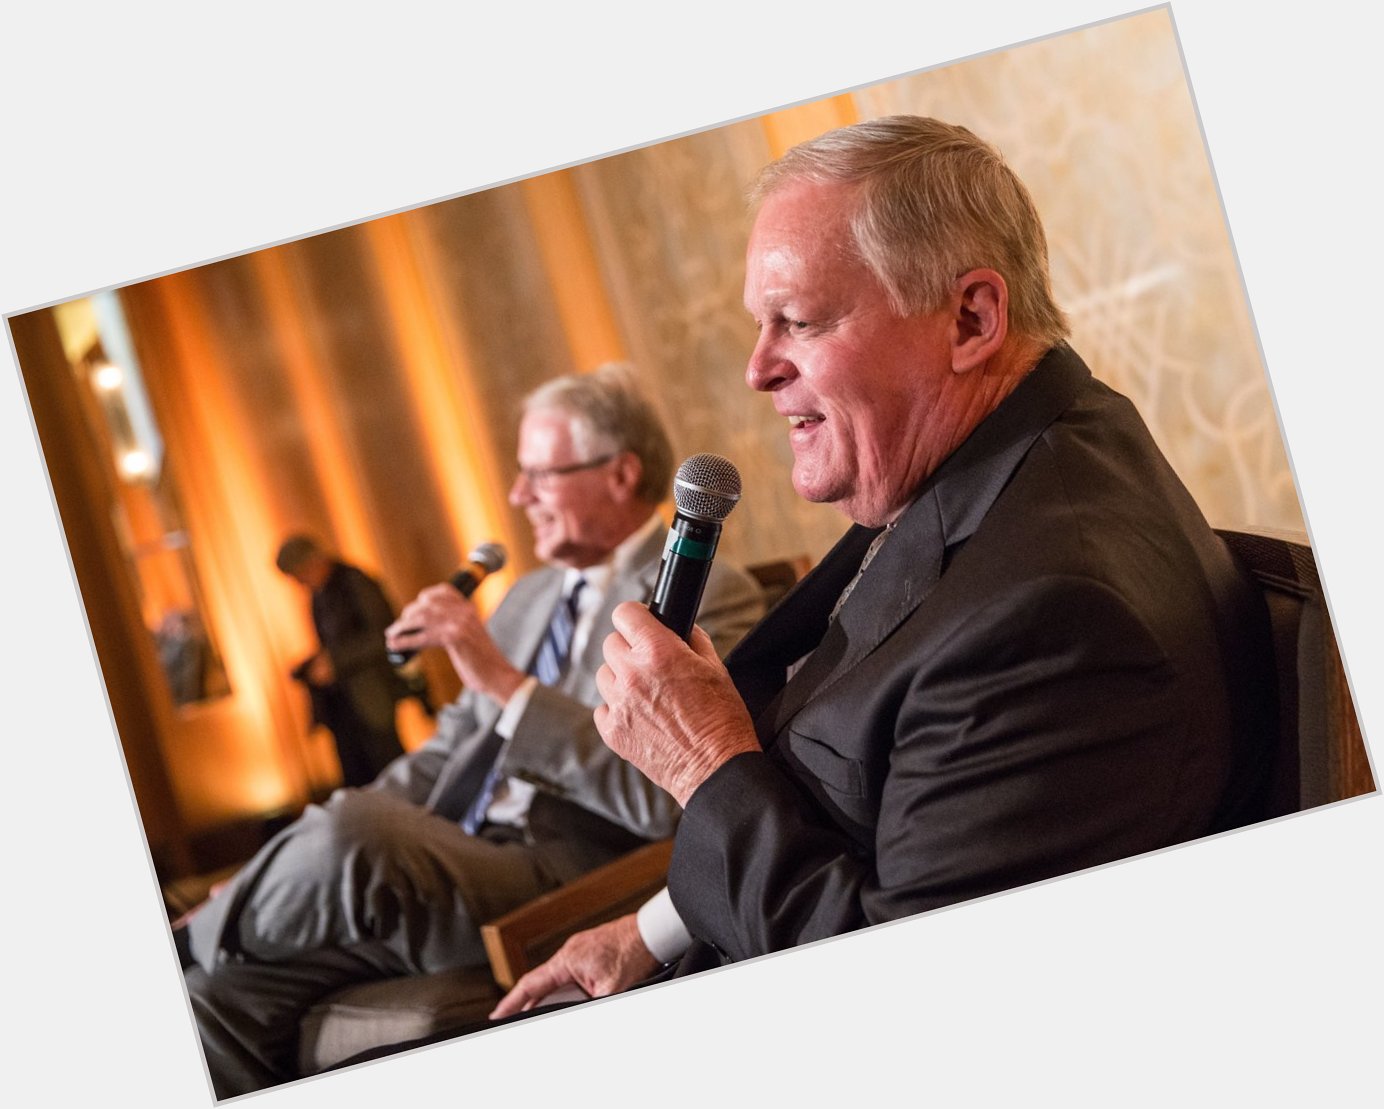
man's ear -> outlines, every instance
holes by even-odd
[[[637,489],[641,481],[643,469],[641,459],[632,451],[626,450],[619,453],[611,464],[611,489],[612,499],[617,503],[623,503],[634,498]]]
[[[1000,350],[1007,336],[1008,326],[1008,294],[1006,282],[995,270],[977,269],[961,275],[954,286],[953,303],[952,367],[954,372],[963,373],[982,366]]]

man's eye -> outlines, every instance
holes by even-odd
[[[795,320],[786,320],[786,327],[790,332],[799,333],[808,329],[810,325],[807,321]]]

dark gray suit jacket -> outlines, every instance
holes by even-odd
[[[773,951],[1198,837],[1254,817],[1276,701],[1261,597],[1212,532],[1128,401],[1098,382],[1068,347],[1050,353],[924,484],[832,625],[827,616],[877,531],[856,527],[732,653],[727,664],[751,710],[765,752],[740,755],[721,767],[691,798],[679,828],[669,883],[674,902],[695,938],[683,972]],[[806,665],[785,685],[786,666],[815,647]]]
[[[396,703],[407,694],[407,687],[388,660],[384,639],[384,631],[393,621],[396,615],[380,584],[355,566],[336,561],[323,587],[312,594],[311,612],[320,647],[328,653],[335,671],[334,690],[349,701],[359,719],[370,728],[389,731],[394,727]],[[331,712],[314,720],[335,730]],[[314,714],[322,709],[314,698]]]

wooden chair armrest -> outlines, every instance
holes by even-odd
[[[508,991],[522,975],[551,956],[572,933],[596,926],[635,910],[664,885],[672,850],[671,839],[646,845],[525,904],[482,926],[481,932],[495,981]]]

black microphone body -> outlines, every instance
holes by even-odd
[[[649,607],[655,617],[685,640],[689,639],[702,598],[721,530],[721,522],[700,520],[676,513],[670,529],[652,599]]]
[[[470,597],[485,578],[505,565],[507,554],[501,544],[487,543],[478,547],[468,555],[467,564],[450,576],[448,582],[465,597]],[[417,650],[388,650],[387,655],[390,664],[396,667],[403,666],[416,655]]]
[[[674,485],[674,496],[677,507],[664,549],[663,557],[649,609],[658,620],[685,640],[690,638],[721,532],[723,521],[740,497],[740,476],[731,462],[715,455],[703,454],[687,459],[679,469]]]

